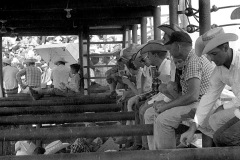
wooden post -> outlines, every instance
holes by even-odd
[[[83,63],[83,31],[80,31],[78,36],[79,38],[79,62],[81,66],[80,71],[80,78],[81,76],[80,85],[80,91],[83,95],[84,93],[84,78]]]
[[[200,31],[200,35],[201,35],[208,31],[209,29],[210,31],[211,25],[211,21],[210,6],[210,0],[199,0],[199,21]]]
[[[161,38],[161,33],[160,29],[156,28],[161,24],[161,8],[159,7],[155,7],[153,13],[153,22],[154,36],[154,40],[160,40]]]
[[[2,35],[0,35],[0,97],[4,97],[3,88],[3,73],[2,66],[3,68],[2,63]]]
[[[142,17],[141,22],[141,44],[147,43],[147,18],[146,17]]]
[[[173,24],[177,24],[178,26],[178,13],[177,15],[178,7],[178,1],[174,0],[169,0],[169,14],[170,22],[170,26],[173,27]]]
[[[188,26],[187,16],[184,14],[180,14],[179,16],[181,20],[181,23],[179,24],[181,28],[186,28],[187,24]],[[185,0],[180,0],[179,3],[179,10],[182,11],[186,9],[185,4]]]
[[[139,43],[137,41],[137,31],[138,27],[137,24],[134,24],[132,28],[132,43],[137,43],[135,44]]]

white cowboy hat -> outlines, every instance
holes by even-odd
[[[59,140],[55,141],[49,144],[45,147],[46,152],[43,154],[53,154],[59,151],[64,148],[68,147],[70,144],[68,143],[63,143]]]
[[[120,51],[120,57],[126,60],[130,60],[134,54],[138,52],[144,45],[133,44],[132,43],[129,47],[125,48]]]
[[[34,63],[38,61],[36,59],[30,58],[31,59],[27,59],[23,62],[24,64],[29,63]]]
[[[4,58],[3,61],[3,63],[9,64],[10,66],[11,62],[11,59],[7,58]]]
[[[54,62],[55,65],[57,62],[61,62],[68,63],[64,58],[65,57],[58,57]]]
[[[223,29],[224,28],[219,27],[217,28],[215,28],[208,31],[198,38],[195,43],[195,52],[199,57],[205,54],[206,54],[213,49],[222,44],[231,41],[235,41],[239,38],[238,37],[236,34],[230,33],[225,33]]]
[[[15,143],[15,149],[17,157],[19,155],[32,155],[36,147],[36,146],[35,144],[31,142],[30,144],[26,141],[19,141]]]

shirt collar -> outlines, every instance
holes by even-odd
[[[234,65],[236,57],[238,53],[237,54],[235,50],[233,50],[233,56],[232,60],[231,65]]]
[[[188,64],[189,60],[192,56],[194,52],[193,51],[192,49],[188,54],[188,55],[185,61],[184,62],[184,67]]]

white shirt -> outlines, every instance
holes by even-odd
[[[152,74],[151,67],[144,66],[144,68],[142,68],[142,74],[145,78],[143,85],[143,91],[146,92],[153,90],[152,89],[152,78],[153,80]]]
[[[169,59],[165,58],[159,67],[158,71],[160,74],[158,78],[163,82],[161,83],[166,83],[164,84],[168,83],[169,78],[171,70],[171,61]]]
[[[202,97],[199,105],[197,108],[196,114],[194,118],[195,121],[197,125],[201,125],[203,124],[205,119],[209,113],[210,113],[221,94],[225,86],[226,85],[231,86],[233,92],[235,96],[232,100],[228,102],[223,105],[224,109],[227,109],[240,106],[240,52],[234,51],[233,52],[233,57],[232,62],[229,69],[223,66],[216,66],[211,76],[210,81],[210,86],[208,92]]]
[[[3,67],[3,88],[6,89],[13,89],[18,87],[18,83],[16,79],[16,74],[17,74],[19,70],[16,68],[8,65],[8,66]]]
[[[54,88],[62,89],[60,87],[60,83],[62,82],[66,84],[68,84],[68,80],[70,73],[70,68],[69,68],[64,65],[60,65],[58,66],[52,70],[51,78],[53,81]]]

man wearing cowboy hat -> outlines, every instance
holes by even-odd
[[[7,97],[7,94],[17,94],[18,92],[18,83],[16,79],[16,74],[18,73],[18,69],[12,66],[11,65],[11,60],[7,58],[4,58],[3,61],[3,84],[4,92],[6,95]]]
[[[16,76],[17,78],[17,80],[20,85],[22,89],[26,89],[28,87],[34,88],[38,88],[41,87],[41,73],[40,69],[35,66],[35,62],[38,60],[32,58],[30,59],[26,59],[24,62],[25,65],[26,63],[26,68],[25,68],[18,72]],[[21,77],[24,76],[25,74],[26,80],[26,84],[22,82]]]
[[[198,57],[194,52],[192,48],[192,42],[191,38],[186,32],[176,31],[171,34],[170,41],[166,45],[171,45],[170,53],[175,63],[177,68],[182,70],[182,73],[180,81],[182,89],[181,95],[176,98],[172,100],[167,102],[163,101],[156,102],[153,106],[146,111],[145,115],[152,113],[156,117],[149,119],[144,119],[149,123],[154,123],[154,141],[148,145],[151,146],[151,149],[171,149],[176,148],[175,130],[179,125],[182,121],[182,115],[189,113],[192,108],[196,108],[201,98],[206,92],[209,86],[209,81],[213,68],[209,60],[205,57]]]
[[[52,70],[51,79],[52,79],[54,88],[60,89],[61,91],[61,83],[67,84],[68,83],[68,79],[70,75],[70,68],[66,67],[65,64],[66,63],[68,62],[63,58],[65,57],[58,57],[60,58],[56,59],[54,63],[57,67]]]
[[[215,28],[210,30],[198,38],[196,42],[196,55],[201,56],[207,55],[216,65],[216,66],[211,76],[210,82],[210,86],[208,91],[202,98],[196,112],[194,119],[194,123],[192,123],[188,131],[181,135],[181,143],[187,144],[191,142],[194,134],[196,130],[200,127],[205,126],[209,123],[210,126],[213,131],[216,131],[227,122],[235,116],[234,111],[237,115],[238,110],[236,110],[240,105],[240,84],[239,86],[240,78],[240,71],[239,73],[240,65],[240,52],[236,51],[229,47],[229,41],[235,41],[239,38],[236,34],[230,33],[224,33],[224,30],[221,28]],[[226,85],[231,87],[233,92],[236,97],[230,101],[218,107],[214,113],[214,107],[217,100],[220,96],[225,86]],[[235,137],[229,137],[227,136],[222,139],[223,143],[232,141],[231,142],[232,145]],[[214,137],[215,142],[219,140],[218,138]]]

